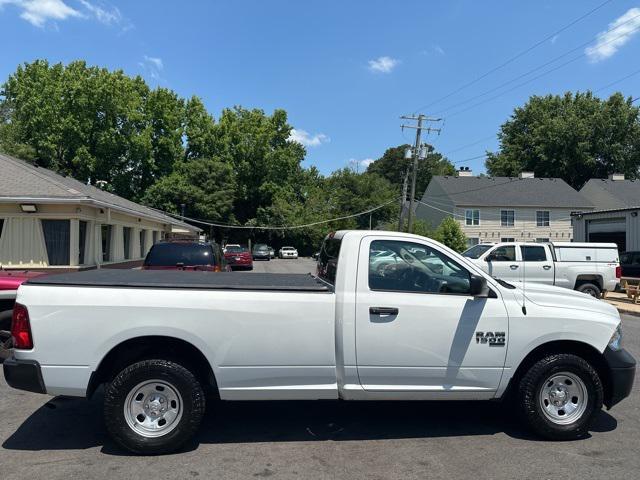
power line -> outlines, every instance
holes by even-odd
[[[514,56],[471,81],[464,84],[448,94],[435,100],[428,104],[420,107],[415,111],[419,111],[424,108],[428,108],[444,100],[477,83],[491,74],[503,68],[551,39],[597,11],[612,1],[613,0],[607,0],[597,6],[558,30],[550,34],[534,44]]]
[[[610,83],[594,91],[594,93],[596,93],[606,89],[623,81],[640,73],[640,69],[637,70],[629,74]],[[632,104],[634,100],[633,99]]]
[[[594,40],[590,40],[566,52],[561,55],[509,80],[495,87],[484,92],[452,105],[438,112],[439,115],[445,112],[466,104],[499,90],[508,85],[548,66],[576,51],[581,49],[587,45],[591,44]],[[471,109],[489,102],[505,94],[515,90],[540,78],[556,71],[586,56],[586,52],[583,53],[544,72],[530,79],[485,100],[448,115],[448,117],[454,116]],[[640,29],[640,26],[629,31],[617,36],[601,45],[607,45]],[[639,17],[640,14],[609,30],[610,31],[617,29]]]
[[[578,60],[586,55],[586,52],[576,57],[534,77],[511,88],[504,91],[485,100],[474,104],[448,115],[450,117],[458,115],[474,108],[492,101],[506,94],[532,82],[544,76],[554,72],[565,66]],[[626,34],[618,36],[606,43],[610,43],[618,38],[625,36]],[[632,32],[640,30],[640,26],[632,30]]]
[[[158,209],[153,209],[155,210],[175,218],[179,218],[187,221],[209,226],[232,229],[246,229],[269,230],[288,230],[305,228],[313,226],[356,217],[369,214],[386,206],[398,200],[395,197],[394,199],[367,210],[353,214],[301,225],[283,226],[267,226],[235,225],[212,222],[188,217],[175,214],[170,212],[166,212]]]

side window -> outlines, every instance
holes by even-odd
[[[490,254],[487,259],[491,261],[498,262],[504,261],[507,262],[512,262],[516,261],[516,255],[515,246],[502,246],[497,248],[492,252]]]
[[[371,243],[369,255],[369,286],[372,290],[395,291],[422,293],[460,294],[468,294],[470,290],[470,275],[468,271],[444,254],[427,246],[416,243],[398,240],[376,240]]]
[[[634,253],[632,264],[635,265],[640,265],[640,253],[636,253],[635,255]]]
[[[546,255],[545,248],[541,246],[522,246],[521,249],[522,257],[525,262],[534,262],[545,261],[547,260]]]

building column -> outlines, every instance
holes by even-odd
[[[70,219],[70,246],[69,244],[70,253],[69,260],[70,258],[69,266],[79,266],[79,219]]]
[[[111,250],[112,256],[110,260],[116,262],[120,262],[124,261],[124,250],[123,229],[122,225],[112,225],[111,246]]]
[[[137,227],[131,227],[131,233],[132,237],[130,242],[131,246],[130,245],[131,251],[131,259],[135,259],[140,258],[140,252],[141,248],[140,241],[140,233],[141,229]]]

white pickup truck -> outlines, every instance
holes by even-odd
[[[563,242],[544,243],[522,242],[510,242],[493,244],[487,243],[475,245],[462,253],[491,276],[510,281],[541,283],[575,290],[599,298],[603,292],[614,290],[620,281],[621,271],[617,246],[615,243],[585,243]]]
[[[403,233],[374,231],[340,231],[325,238],[318,261],[318,276],[282,274],[100,270],[32,278],[19,288],[12,326],[13,355],[3,363],[6,382],[15,388],[54,395],[91,396],[99,385],[105,385],[104,418],[108,432],[121,446],[138,453],[161,453],[177,449],[197,430],[205,410],[206,390],[224,400],[501,400],[509,397],[533,431],[549,440],[583,437],[603,404],[609,408],[630,394],[635,374],[635,361],[621,346],[621,320],[614,307],[582,294],[544,285],[527,285],[526,296],[521,289],[487,275],[475,263],[431,239]],[[382,269],[373,261],[384,252],[393,252],[404,261]]]

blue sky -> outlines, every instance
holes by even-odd
[[[442,134],[427,138],[438,150],[478,173],[484,169],[483,158],[467,161],[497,147],[496,132],[515,107],[523,104],[530,95],[592,89],[604,97],[617,89],[634,98],[640,96],[640,1],[613,0],[557,35],[550,35],[602,4],[604,0],[552,0],[532,2],[487,1],[280,1],[189,1],[0,0],[0,79],[4,80],[20,63],[46,57],[51,63],[85,59],[88,63],[142,75],[152,85],[166,86],[186,97],[195,94],[201,97],[215,118],[228,106],[257,107],[269,112],[276,108],[286,108],[297,137],[308,146],[306,165],[315,164],[323,173],[379,157],[388,147],[412,141],[413,132],[401,132],[399,115],[417,112],[444,117]],[[541,45],[474,84],[437,103],[433,103],[547,37]],[[572,50],[576,50],[548,66],[503,87],[498,87]],[[569,60],[570,64],[533,79]]]

